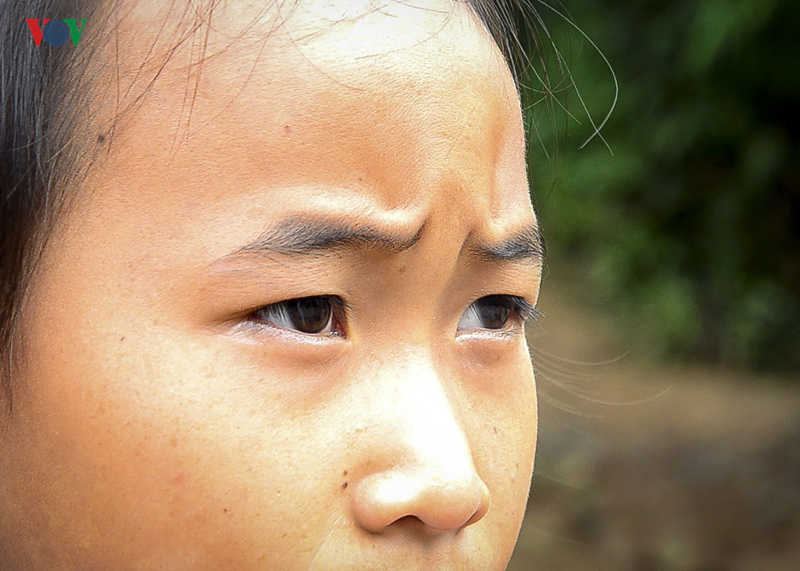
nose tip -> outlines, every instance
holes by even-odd
[[[464,474],[459,478],[441,478],[434,474],[402,469],[371,475],[360,482],[353,496],[355,516],[360,526],[372,533],[380,533],[404,519],[411,518],[418,520],[426,530],[436,533],[457,531],[481,520],[489,509],[490,497],[488,488],[471,466],[470,474]]]

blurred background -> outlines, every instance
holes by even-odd
[[[540,303],[543,319],[528,332],[541,398],[539,447],[527,515],[509,571],[735,571],[800,570],[800,2],[796,0],[563,0],[563,4],[536,2],[538,39],[529,38],[526,47],[533,63],[525,81],[526,117],[530,132],[530,173],[549,257]]]

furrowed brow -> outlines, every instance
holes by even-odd
[[[517,262],[543,265],[545,257],[545,249],[542,236],[538,226],[531,226],[508,237],[496,244],[478,243],[471,245],[468,251],[470,256],[482,262]]]
[[[422,227],[414,235],[406,236],[381,230],[369,225],[356,225],[337,219],[318,219],[302,217],[292,217],[281,222],[232,254],[236,257],[249,254],[264,255],[322,255],[344,250],[376,250],[394,254],[407,250],[418,242],[422,234]]]

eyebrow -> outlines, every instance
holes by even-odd
[[[424,225],[414,235],[403,235],[377,229],[369,225],[349,224],[337,219],[317,219],[302,217],[292,217],[285,220],[233,253],[233,257],[244,254],[279,254],[286,255],[323,254],[347,249],[356,250],[377,250],[395,254],[410,249],[419,241],[423,233]]]
[[[469,248],[470,255],[480,261],[489,262],[517,262],[539,264],[544,264],[546,252],[542,235],[538,225],[531,225],[507,237],[497,244],[485,243],[476,243]]]
[[[424,223],[414,234],[402,234],[376,228],[367,224],[353,224],[337,219],[323,218],[291,217],[281,222],[223,259],[252,255],[260,256],[283,255],[323,255],[345,250],[367,250],[382,251],[389,254],[397,254],[412,248],[422,237],[425,227]],[[507,237],[498,243],[476,242],[468,246],[466,252],[470,257],[483,262],[506,263],[512,262],[542,264],[545,256],[544,243],[538,226],[532,225]]]

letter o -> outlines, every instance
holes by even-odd
[[[69,29],[65,22],[61,20],[51,20],[45,27],[43,33],[44,39],[51,45],[56,47],[61,46],[67,42],[70,34]]]

